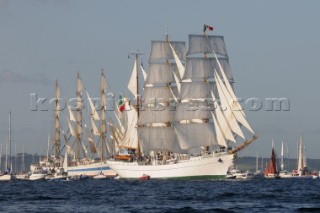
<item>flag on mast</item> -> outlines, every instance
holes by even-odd
[[[206,30],[213,31],[214,29],[214,27],[204,24],[204,26],[203,31],[206,32]]]

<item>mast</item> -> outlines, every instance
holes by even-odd
[[[79,72],[78,72],[77,76],[77,80],[76,82],[77,86],[76,93],[77,100],[76,115],[76,144],[75,157],[76,161],[79,161],[80,159],[80,148],[82,151],[84,159],[85,157],[86,159],[85,147],[82,146],[82,114],[83,104],[82,93],[83,87]]]
[[[131,53],[131,55],[134,55],[135,61],[134,67],[132,73],[128,87],[134,96],[136,100],[136,104],[137,120],[138,122],[140,115],[140,107],[139,88],[139,78],[138,59],[139,55],[141,55],[143,54],[138,52],[140,51],[138,51],[134,53]],[[142,155],[141,154],[141,149],[139,139],[139,137],[137,137],[137,142],[138,156]]]
[[[58,84],[58,82],[56,79],[55,92],[55,130],[54,147],[54,158],[56,158],[56,159],[60,157],[60,123],[59,119],[60,107],[59,103],[60,97],[60,92]]]
[[[6,142],[6,147],[5,148],[6,152],[5,159],[5,170],[6,172],[9,168],[9,166],[8,162],[9,164],[8,159],[8,142]]]
[[[281,154],[281,169],[283,172],[284,168],[284,145],[282,140]]]
[[[302,171],[304,167],[303,162],[303,145],[302,132],[300,135],[299,147],[299,151],[298,154],[299,152],[298,161],[298,171],[300,172]]]
[[[136,64],[135,70],[136,68],[136,89],[137,93],[135,99],[136,97],[137,105],[137,117],[139,120],[139,113],[140,109],[139,111],[140,106],[139,93],[139,76],[138,72],[139,74],[138,69],[138,60],[139,52],[137,53],[135,53],[135,59],[136,63],[135,66]]]
[[[15,164],[14,165],[15,169],[14,170],[16,174],[18,171],[17,166],[18,168],[17,163],[17,156],[16,145],[16,143],[14,147],[15,151],[14,149],[15,154],[14,152],[15,156]]]
[[[104,74],[102,69],[101,74],[101,112],[101,116],[100,131],[101,149],[100,153],[101,155],[100,157],[102,162],[103,160],[106,156],[104,156],[104,152],[108,153],[108,149],[106,143],[106,130],[107,132],[106,125],[106,85],[106,80]]]
[[[11,157],[11,111],[9,111],[9,162],[11,169],[10,167],[10,172],[12,172],[12,168]]]
[[[49,161],[49,154],[50,140],[50,132],[48,136],[47,147],[47,161]]]
[[[2,169],[2,144],[0,144],[0,173]]]
[[[25,171],[25,158],[24,160],[25,156],[25,153],[24,146],[22,146],[23,150],[22,157],[22,161],[21,172],[24,173]]]
[[[258,171],[258,164],[259,162],[258,157],[258,153],[256,153],[256,174]]]

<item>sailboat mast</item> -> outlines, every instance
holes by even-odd
[[[139,53],[135,53],[136,69],[136,89],[137,93],[135,99],[136,97],[137,105],[137,115],[139,121],[139,110],[140,106],[139,93],[139,76],[138,72],[139,74],[138,69],[138,59]]]
[[[82,129],[82,111],[83,107],[82,92],[83,87],[82,85],[82,81],[81,81],[79,72],[78,71],[77,80],[77,88],[76,92],[77,102],[76,114],[77,112],[76,129],[76,147],[75,158],[78,162],[80,158],[80,147],[83,151],[83,157],[86,157],[86,155],[81,143]]]
[[[0,170],[1,172],[2,164],[2,143],[0,146]]]
[[[284,145],[282,140],[281,156],[281,169],[283,172],[284,168]]]
[[[9,111],[9,165],[13,165],[11,163],[11,111]],[[10,172],[12,172],[12,167],[11,170]]]
[[[23,150],[22,157],[22,161],[21,172],[24,173],[25,171],[25,158],[24,160],[25,156],[25,153],[24,146],[22,146]]]
[[[299,150],[298,163],[298,171],[302,171],[304,166],[303,165],[303,144],[302,133],[300,136],[299,146]]]
[[[104,151],[105,149],[107,154],[106,139],[106,130],[107,132],[106,125],[106,80],[102,69],[101,74],[101,124],[100,122],[101,127],[100,131],[101,147],[101,160],[102,162],[105,156],[104,155]]]
[[[55,97],[55,132],[54,149],[54,156],[55,158],[59,158],[60,154],[60,125],[59,116],[60,108],[59,104],[60,92],[58,85],[58,81],[56,79]]]
[[[259,162],[258,157],[258,153],[256,153],[256,172],[258,172],[258,162],[259,164],[258,160]]]

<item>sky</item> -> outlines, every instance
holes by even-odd
[[[76,75],[79,70],[84,85],[92,96],[98,97],[101,69],[104,69],[110,87],[114,94],[129,94],[127,87],[134,60],[128,57],[129,53],[138,51],[143,54],[140,59],[147,65],[150,49],[150,41],[164,39],[167,31],[172,40],[188,41],[188,34],[202,33],[203,22],[214,27],[212,34],[224,36],[235,83],[234,86],[237,96],[246,100],[252,98],[261,100],[262,109],[255,111],[244,104],[246,116],[259,137],[257,141],[239,154],[241,156],[256,156],[271,157],[272,138],[279,155],[282,141],[287,141],[290,157],[296,158],[298,140],[301,132],[303,136],[308,158],[320,158],[319,94],[320,60],[320,30],[319,26],[320,14],[320,1],[314,0],[303,1],[291,0],[275,1],[258,1],[254,0],[230,1],[199,0],[171,1],[125,0],[115,1],[93,0],[0,0],[0,143],[5,144],[8,139],[8,112],[12,111],[12,142],[19,153],[24,145],[26,153],[46,153],[48,133],[53,129],[53,111],[32,111],[30,107],[32,94],[37,94],[37,97],[53,98],[55,81],[57,78],[64,97],[74,97]],[[290,110],[286,111],[267,110],[267,98],[285,98],[290,101]]]

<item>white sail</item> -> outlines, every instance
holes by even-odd
[[[145,110],[138,112],[140,113],[139,120],[139,125],[149,124],[156,123],[163,123],[170,122],[173,120],[174,114],[175,112],[171,110],[170,109],[167,105],[159,104],[155,107],[146,107],[146,109]]]
[[[207,84],[204,80],[202,81],[184,82],[181,85],[181,90],[180,97],[182,100],[187,99],[193,99],[202,100],[207,99],[210,95],[210,93],[211,85]]]
[[[135,60],[133,68],[129,82],[128,87],[129,91],[133,94],[134,97],[137,97],[138,94],[136,93],[138,92],[137,89],[137,71],[138,73],[137,66],[137,61]]]
[[[73,137],[76,137],[76,133],[72,125],[68,119],[66,117],[65,119],[68,125],[70,133]]]
[[[222,131],[221,130],[216,118],[213,112],[212,114],[213,122],[215,129],[216,136],[218,145],[226,147],[228,147],[227,143],[226,142],[225,137]]]
[[[93,132],[94,135],[96,136],[100,136],[100,132],[97,127],[92,117],[89,115],[91,125]]]
[[[217,81],[217,89],[221,103],[225,110],[224,109],[223,113],[230,126],[232,131],[244,139],[245,138],[242,131],[230,106],[226,96],[225,95],[223,91],[223,85],[221,85],[221,83],[216,77]]]
[[[298,155],[299,153],[298,158],[298,171],[302,171],[304,167],[303,162],[303,144],[302,133],[300,136]]]
[[[223,135],[224,134],[226,139],[231,141],[236,142],[236,141],[231,131],[231,130],[230,126],[228,122],[223,115],[223,114],[219,105],[216,105],[215,110],[215,114],[221,130],[223,131]],[[211,90],[211,95],[214,103],[217,103],[217,100],[214,95],[212,91]]]
[[[220,70],[220,66],[228,76],[228,82],[233,82],[233,80],[230,67],[228,58],[203,58],[193,57],[191,58],[187,58],[185,76],[184,74],[183,80],[191,79],[195,80],[208,79],[214,78],[214,70]]]
[[[152,63],[156,61],[163,60],[174,59],[174,57],[171,49],[167,41],[152,41],[151,44],[151,50],[149,59],[149,63]],[[185,60],[186,55],[185,42],[173,41],[170,42],[175,51],[177,55],[180,60]]]
[[[125,102],[127,106],[126,107],[130,109],[123,112],[127,114],[127,116],[126,131],[122,142],[118,145],[121,147],[133,148],[137,148],[138,146],[138,141],[137,124],[138,120],[136,108],[135,110],[130,104],[129,106],[127,99]]]
[[[174,77],[178,92],[179,95],[181,91],[181,82],[180,84],[181,81],[176,74],[176,73],[173,72]],[[173,96],[175,96],[174,93]]]
[[[184,75],[185,71],[185,68],[178,56],[176,52],[170,42],[169,41],[170,48],[171,48],[174,59],[177,65],[180,76],[180,79],[182,79]]]
[[[100,120],[99,116],[95,107],[92,101],[92,100],[89,95],[88,91],[86,90],[87,97],[89,102],[91,113],[91,115],[94,120]]]
[[[179,103],[176,108],[175,113],[175,118],[174,116],[175,121],[179,121],[197,119],[208,119],[211,117],[210,113],[210,109],[207,102],[194,100],[192,101]]]
[[[97,153],[97,148],[94,142],[93,138],[87,125],[84,123],[84,126],[86,130],[89,144],[91,154],[92,153]]]
[[[220,70],[220,72],[223,78],[225,84],[229,93],[233,100],[237,100],[237,98],[232,87],[230,83],[230,77],[228,78],[226,74],[227,73],[231,73],[230,70],[226,69],[226,67],[222,65],[221,64],[221,63],[223,59],[218,59],[218,58],[214,50],[213,48],[213,51],[214,55],[219,67],[220,68],[215,70]],[[235,104],[236,104],[236,108],[235,110],[241,111],[244,117],[245,115],[239,102],[236,101]]]
[[[66,149],[63,163],[63,167],[64,171],[67,171],[68,169],[68,152]]]
[[[217,142],[215,138],[214,127],[212,123],[204,123],[200,124],[198,123],[182,124],[178,123],[174,125],[175,129],[181,149],[199,148],[203,146],[217,145]]]
[[[202,53],[207,54],[212,53],[212,49],[214,49],[217,54],[226,57],[228,56],[227,53],[224,41],[223,36],[218,36],[212,35],[208,36],[200,35],[189,35],[189,48],[187,54],[188,55]]]
[[[144,82],[146,82],[147,76],[147,74],[142,64],[141,65],[141,71],[143,76]]]
[[[239,122],[247,129],[253,134],[254,134],[254,132],[244,116],[244,114],[243,112],[238,110],[234,110],[234,108],[235,108],[233,104],[237,105],[235,106],[239,105],[238,101],[235,99],[233,99],[225,86],[222,81],[219,75],[217,74],[216,73],[216,77],[219,87],[221,90],[226,100],[227,108],[229,108],[230,109],[237,120]]]
[[[160,86],[158,87],[145,87],[144,91],[144,98],[143,102],[146,104],[151,104],[155,103],[156,99],[159,102],[170,102],[172,95],[170,91],[170,87],[168,86]]]
[[[181,152],[181,149],[177,140],[177,136],[176,135],[173,127],[169,126],[169,127],[164,126],[162,127],[142,127],[138,129],[139,141],[140,141],[143,148],[143,152],[147,154],[149,154],[150,151],[155,150],[169,150],[173,152]]]
[[[174,81],[173,73],[176,72],[177,68],[178,67],[174,64],[170,63],[151,63],[149,66],[149,72],[148,76],[146,80],[146,84],[154,85],[155,84],[166,84],[170,83]]]

